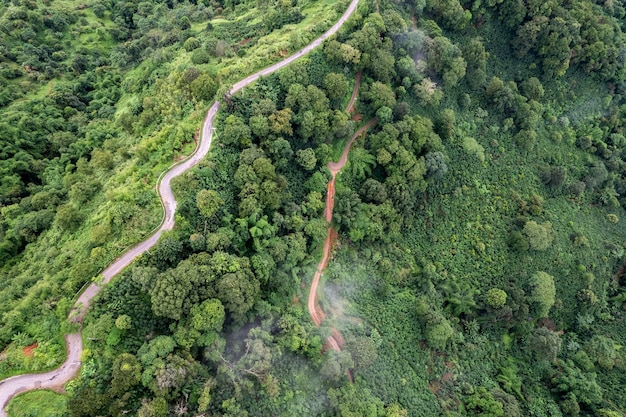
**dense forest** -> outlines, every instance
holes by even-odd
[[[0,337],[7,359],[0,362],[0,376],[54,367],[63,360],[61,329],[67,330],[66,316],[79,290],[128,247],[143,238],[160,223],[161,209],[153,189],[158,174],[193,149],[195,132],[217,90],[247,75],[250,71],[281,59],[284,54],[305,44],[330,26],[344,8],[325,1],[299,5],[285,4],[272,25],[257,17],[274,4],[164,3],[106,3],[87,5],[80,2],[33,2],[1,2],[0,77],[2,100],[0,123],[2,146],[0,230],[0,293],[2,320]],[[38,354],[24,358],[20,347],[38,342]]]
[[[417,1],[361,0],[357,11],[333,38],[304,58],[225,100],[229,86],[253,71],[296,51],[333,24],[348,4],[311,1],[90,3],[17,1],[0,3],[0,128],[3,153],[0,183],[0,307],[2,312],[0,372],[1,376],[56,367],[64,357],[61,334],[74,327],[65,320],[78,290],[129,245],[139,240],[160,222],[160,207],[152,188],[159,172],[193,149],[195,132],[214,97],[224,99],[210,156],[174,184],[178,203],[175,228],[100,293],[83,324],[84,355],[80,377],[67,384],[65,397],[45,391],[22,394],[11,403],[10,415],[265,416],[623,416],[626,409],[625,303],[626,183],[624,2],[583,0]],[[310,318],[305,302],[329,226],[339,234],[318,296],[326,317],[319,329]],[[352,145],[347,165],[338,177],[332,222],[323,219],[330,161],[336,161],[355,131],[369,121],[373,126]],[[335,327],[345,341],[341,353],[324,345]],[[344,111],[360,73],[356,112]],[[37,342],[30,355],[22,349]]]

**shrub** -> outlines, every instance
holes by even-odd
[[[209,62],[210,58],[210,54],[206,51],[202,49],[195,49],[192,54],[191,59],[192,63],[196,65],[205,64]]]
[[[193,37],[189,37],[185,42],[183,46],[186,51],[190,52],[196,49],[200,46],[200,42],[197,38]]]

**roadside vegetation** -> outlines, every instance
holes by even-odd
[[[81,376],[68,384],[67,411],[73,416],[136,414],[140,416],[192,415],[449,416],[620,416],[626,408],[624,370],[624,322],[625,176],[623,20],[626,9],[619,3],[563,2],[467,2],[430,0],[424,3],[362,0],[354,17],[323,47],[223,103],[210,157],[175,183],[178,205],[176,228],[98,295],[82,328],[86,346]],[[12,97],[1,111],[14,112],[21,102],[43,100],[58,111],[63,129],[81,114],[79,128],[97,127],[110,135],[75,135],[66,152],[80,152],[62,166],[65,151],[33,158],[61,187],[54,206],[49,178],[35,171],[22,177],[20,157],[13,157],[15,182],[6,189],[2,211],[6,251],[3,330],[9,349],[57,339],[74,292],[126,245],[135,241],[161,219],[150,181],[189,145],[210,98],[245,74],[307,43],[309,34],[298,40],[292,25],[326,3],[237,4],[154,6],[143,16],[138,5],[131,15],[105,6],[103,24],[118,29],[126,21],[128,38],[107,42],[109,65],[119,70],[118,96],[108,114],[88,110],[102,88],[94,88],[84,110],[59,109],[53,98],[34,89],[26,98]],[[379,122],[352,146],[347,165],[338,177],[332,225],[340,236],[320,289],[326,319],[318,329],[308,315],[305,300],[328,228],[323,216],[328,169],[354,131],[375,116]],[[354,117],[343,112],[358,71],[363,76]],[[50,216],[29,243],[26,239],[24,216]],[[338,328],[346,341],[342,353],[323,348],[333,326]],[[330,24],[345,5],[333,5],[311,30]],[[6,356],[0,364],[6,373],[27,368]],[[156,17],[173,26],[170,34],[145,22]],[[285,39],[264,44],[257,36],[273,30]],[[76,198],[92,180],[97,183],[89,197]],[[94,64],[94,80],[111,73]],[[2,62],[3,68],[16,68],[15,62]]]
[[[42,390],[20,394],[13,399],[8,408],[8,413],[9,417],[36,417],[40,416],[55,417],[66,417],[70,415],[67,409],[67,397],[47,390]]]
[[[3,153],[0,192],[0,310],[3,315],[0,343],[8,347],[0,364],[0,376],[53,368],[63,360],[62,331],[68,330],[65,320],[78,290],[98,274],[106,265],[160,224],[161,210],[153,185],[161,172],[194,148],[194,136],[217,89],[292,52],[304,42],[329,28],[346,6],[323,2],[285,6],[274,14],[273,23],[251,17],[262,15],[255,4],[225,5],[214,2],[160,4],[55,2],[51,3],[29,1],[3,3],[0,13],[1,40],[0,77],[0,128]],[[44,348],[31,359],[20,354],[22,348],[36,341]],[[264,10],[274,9],[274,2],[257,5]],[[272,47],[254,48],[259,41]],[[234,66],[246,61],[244,68]]]

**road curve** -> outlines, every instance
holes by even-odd
[[[104,286],[136,258],[154,246],[163,232],[173,229],[177,203],[172,192],[171,183],[174,178],[182,174],[200,162],[207,154],[211,145],[214,119],[220,107],[220,101],[215,101],[208,111],[203,124],[200,143],[192,154],[184,160],[174,165],[165,173],[157,184],[158,192],[164,208],[164,219],[159,229],[148,238],[126,252],[103,271],[101,281],[92,283],[82,292],[71,311],[69,319],[74,322],[81,323],[89,306],[91,301]],[[0,417],[7,417],[6,407],[11,398],[22,392],[38,389],[62,390],[65,383],[77,375],[81,364],[80,360],[82,353],[82,339],[81,332],[65,335],[67,354],[66,361],[57,369],[44,373],[19,375],[0,381]],[[227,94],[228,97],[249,85],[261,77],[266,76],[286,66],[307,54],[339,30],[356,9],[359,0],[351,0],[350,5],[338,21],[327,31],[307,46],[282,61],[259,71],[234,84]]]
[[[67,348],[67,357],[65,361],[59,368],[45,373],[37,374],[29,374],[14,376],[6,379],[0,382],[0,403],[2,406],[0,413],[3,417],[7,415],[5,408],[11,398],[16,395],[23,392],[38,389],[50,389],[58,392],[62,392],[64,386],[67,381],[79,371],[81,363],[80,356],[82,352],[82,338],[80,333],[73,333],[65,336]]]

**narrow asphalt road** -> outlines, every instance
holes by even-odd
[[[134,259],[154,246],[163,232],[173,228],[177,204],[171,188],[171,183],[174,178],[182,174],[200,162],[207,154],[211,145],[214,120],[221,104],[217,100],[209,109],[203,124],[201,141],[194,153],[184,160],[169,169],[158,184],[158,191],[163,204],[165,215],[161,227],[152,235],[125,253],[102,272],[103,279],[99,282],[90,284],[80,296],[70,314],[70,320],[78,323],[82,322],[91,301],[106,284],[115,276],[131,263]],[[65,336],[67,353],[67,359],[59,368],[45,373],[20,375],[8,378],[0,382],[0,417],[7,417],[6,406],[12,397],[23,392],[38,389],[45,389],[62,390],[65,383],[77,375],[81,365],[82,345],[81,333],[73,333]],[[326,39],[338,31],[356,9],[359,0],[352,0],[346,11],[336,23],[326,32],[304,48],[280,62],[259,71],[236,83],[229,91],[228,96],[235,93],[254,82],[262,76],[266,76],[286,66],[305,55],[320,45]]]

